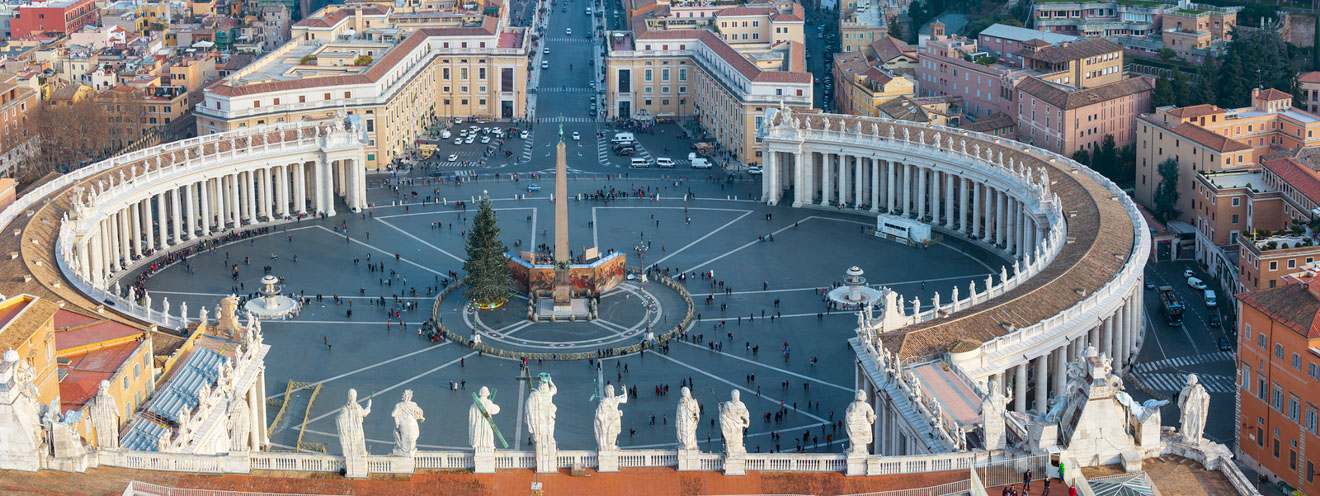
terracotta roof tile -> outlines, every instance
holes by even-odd
[[[1320,173],[1290,157],[1273,160],[1263,161],[1262,166],[1270,171],[1291,187],[1313,202],[1320,204]]]
[[[1268,88],[1259,92],[1256,97],[1258,99],[1267,101],[1280,100],[1291,100],[1293,96],[1288,93],[1272,88]]]
[[[1181,118],[1187,118],[1198,117],[1204,115],[1209,115],[1223,112],[1224,110],[1212,104],[1202,104],[1172,109],[1167,112],[1170,115]]]
[[[1236,295],[1238,301],[1260,312],[1306,338],[1320,338],[1320,322],[1317,322],[1316,316],[1320,311],[1320,300],[1310,293],[1306,285],[1299,283],[1294,283],[1277,287],[1247,292]]]
[[[335,26],[340,22],[354,14],[355,9],[351,8],[340,8],[329,14],[323,17],[303,19],[295,24],[296,27],[329,28]],[[379,16],[388,14],[390,10],[384,7],[375,5],[361,9],[364,16]]]
[[[1308,83],[1320,83],[1320,71],[1312,71],[1299,74],[1298,79],[1299,82]]]
[[[1033,76],[1022,79],[1017,85],[1018,89],[1063,110],[1070,110],[1119,98],[1143,92],[1153,91],[1154,87],[1149,80],[1143,77],[1134,77],[1091,88],[1070,91]]]
[[[1238,141],[1224,136],[1192,123],[1188,122],[1172,127],[1171,132],[1221,153],[1248,150],[1252,147]]]
[[[806,72],[788,71],[763,71],[735,49],[728,44],[716,34],[707,30],[658,30],[640,29],[644,23],[639,23],[636,33],[638,41],[673,40],[695,40],[702,43],[732,66],[741,74],[750,80],[758,82],[812,83],[812,75]],[[795,64],[790,60],[790,69],[796,69]],[[805,64],[797,67],[805,68]]]
[[[916,50],[906,43],[891,36],[885,36],[878,40],[874,41],[871,45],[876,57],[881,63],[885,63],[903,55],[915,56]]]
[[[1101,38],[1093,38],[1080,41],[1040,48],[1036,53],[1019,52],[1025,58],[1030,58],[1050,63],[1060,63],[1114,52],[1123,50],[1120,45]]]

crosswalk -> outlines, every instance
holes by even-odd
[[[1235,360],[1233,352],[1229,351],[1221,351],[1196,355],[1169,358],[1148,362],[1138,363],[1134,370],[1137,372],[1147,372],[1161,369],[1182,367],[1209,362],[1222,361],[1231,361]]]
[[[1186,385],[1186,374],[1176,373],[1134,373],[1137,380],[1154,390],[1175,392],[1180,390]],[[1210,393],[1227,393],[1232,392],[1235,386],[1234,377],[1219,375],[1208,375],[1198,374],[1198,382]]]
[[[560,88],[546,87],[536,89],[539,92],[552,92],[575,93],[591,93],[595,91],[594,89],[587,87],[562,87]]]
[[[524,141],[523,149],[521,154],[520,163],[524,163],[530,161],[532,157],[535,133],[534,129],[530,131],[528,137]]]
[[[549,42],[560,43],[581,43],[588,44],[593,41],[585,37],[549,37],[545,39]]]
[[[562,117],[557,116],[553,117],[544,117],[535,119],[540,123],[556,123],[560,122],[571,123],[590,123],[595,122],[595,119],[590,117]]]

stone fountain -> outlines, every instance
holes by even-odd
[[[843,285],[830,291],[828,297],[845,309],[861,309],[879,302],[882,295],[881,290],[867,286],[863,270],[856,266],[852,266],[846,271]]]
[[[272,275],[265,275],[261,280],[261,288],[258,292],[261,297],[248,301],[245,305],[246,310],[257,317],[265,319],[284,319],[296,313],[300,307],[300,303],[296,299],[280,294],[281,285],[278,278]]]

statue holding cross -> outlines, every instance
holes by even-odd
[[[492,416],[500,412],[500,407],[493,402],[494,393],[483,385],[478,392],[472,395],[474,402],[469,411],[469,443],[477,451],[487,450],[494,451],[494,440],[498,438],[504,448],[508,449],[508,444],[494,422]]]

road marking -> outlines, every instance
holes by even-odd
[[[1135,372],[1148,372],[1162,369],[1188,366],[1211,362],[1226,361],[1235,361],[1235,355],[1230,351],[1220,351],[1203,354],[1179,356],[1160,360],[1140,363],[1136,365]]]
[[[393,229],[418,242],[452,258],[458,262],[463,263],[463,259],[439,247],[416,236],[404,230],[399,228],[388,222],[381,219],[375,219],[379,222]],[[431,271],[438,274],[440,272]]]
[[[758,395],[754,389],[750,389],[743,385],[736,384],[721,377],[716,376],[704,370],[685,363],[661,353],[654,352],[653,350],[647,349],[642,352],[654,355],[672,362],[735,388],[746,392],[754,397],[776,403],[783,403],[785,409],[794,411],[823,423],[828,423],[826,419],[792,406],[792,402],[786,402],[764,394]]]
[[[438,366],[434,367],[388,387],[384,389],[372,392],[368,396],[368,400],[372,399],[376,395],[382,394],[391,391],[437,371],[450,366],[472,356],[477,355],[476,350],[467,354]],[[338,413],[342,408],[336,408],[324,414],[308,420],[305,424],[310,424],[334,415]],[[360,404],[367,400],[359,400]]]
[[[698,349],[704,349],[723,356],[748,363],[754,364],[803,379],[839,389],[848,392],[855,392],[855,389],[814,378],[784,369],[759,362],[725,352],[719,351],[713,351],[703,346],[689,342],[680,338],[679,342]]]
[[[328,378],[319,381],[315,381],[323,384],[330,382],[371,369],[403,359],[408,358],[423,353],[441,348],[451,343],[446,341],[436,345],[425,348],[366,366]],[[267,399],[273,399],[282,397],[285,393],[281,392],[267,397]]]
[[[443,274],[435,270],[420,264],[412,261],[406,257],[400,257],[399,260],[418,267],[426,271],[430,272],[434,274],[443,276],[447,278],[448,276],[447,274]],[[394,255],[387,251],[370,244],[368,244],[357,239],[350,238],[350,241],[387,255]],[[330,229],[326,228],[322,226],[316,226],[325,231],[333,234],[337,236],[342,236],[342,235]],[[451,253],[450,255],[452,258],[453,256]],[[461,262],[463,260],[457,259]],[[386,225],[390,225],[387,222]],[[453,257],[456,259],[458,257]]]

